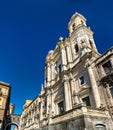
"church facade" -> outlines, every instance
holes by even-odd
[[[101,55],[98,51],[96,47],[94,39],[92,30],[86,25],[86,21],[85,17],[78,13],[75,13],[71,18],[68,26],[69,32],[69,36],[66,38],[60,38],[54,50],[50,50],[46,58],[45,73],[45,82],[39,95],[33,100],[27,100],[24,105],[23,110],[21,117],[21,130],[113,130],[113,48],[111,48]]]

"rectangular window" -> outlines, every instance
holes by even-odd
[[[72,30],[74,31],[75,27],[75,22],[72,26]]]
[[[41,102],[39,102],[38,107],[39,111],[41,107]]]
[[[110,72],[112,68],[110,61],[109,61],[104,64],[103,65],[104,70],[106,74]]]
[[[60,63],[58,67],[59,69],[59,73],[61,73],[61,65]]]
[[[89,96],[86,97],[81,100],[87,105],[85,106],[91,106]]]
[[[64,113],[64,102],[62,101],[58,103],[58,114],[60,114]]]
[[[0,97],[2,95],[2,91],[0,87]]]
[[[85,82],[85,80],[83,76],[82,75],[79,79],[80,85],[83,85]]]
[[[109,84],[109,86],[112,96],[113,96],[113,82]]]
[[[59,75],[61,73],[62,65],[61,64],[57,64],[56,62],[55,66],[55,70]]]

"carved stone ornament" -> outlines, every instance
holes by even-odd
[[[90,66],[90,61],[91,60],[87,59],[86,58],[84,67],[86,68]]]
[[[71,72],[69,75],[69,79],[72,80],[73,80],[74,77],[73,76]]]
[[[66,75],[64,75],[63,80],[64,82],[69,80],[68,76]]]

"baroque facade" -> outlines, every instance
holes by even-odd
[[[69,33],[69,37],[65,38],[60,38],[54,50],[50,50],[46,58],[45,73],[45,82],[39,95],[33,100],[27,100],[24,105],[23,110],[21,117],[21,130],[81,130],[113,130],[113,48],[111,48],[101,55],[98,51],[95,44],[92,31],[86,24],[86,20],[80,13],[75,13],[72,17],[68,25]]]
[[[9,103],[10,105],[10,85],[9,84],[4,82],[0,82],[0,130],[4,130],[5,125],[7,118],[7,116],[10,112]]]

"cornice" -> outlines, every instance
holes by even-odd
[[[97,63],[95,64],[99,64],[104,60],[112,55],[113,55],[113,46],[109,49],[103,54],[98,58],[97,58],[95,62]]]
[[[11,87],[10,84],[2,81],[0,81],[0,85],[3,85],[7,87]]]

